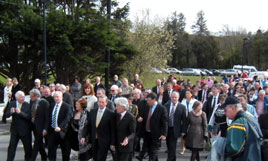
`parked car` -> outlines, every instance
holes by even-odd
[[[200,69],[194,69],[198,71],[199,71],[201,76],[206,76],[208,74]]]
[[[201,75],[200,70],[198,70],[191,68],[185,68],[183,69],[182,70],[182,75],[187,75],[200,76]]]
[[[158,74],[162,74],[162,71],[158,68],[153,67],[151,71]]]
[[[234,75],[238,72],[238,74],[241,74],[241,71],[233,69],[225,69],[227,70],[223,70],[221,73],[221,75],[225,75],[229,76]]]
[[[212,74],[214,73],[206,69],[200,69],[201,71],[206,73],[206,75],[210,76],[214,75]]]
[[[221,74],[220,70],[214,69],[210,69],[212,70],[208,70],[210,71],[214,74],[213,75],[217,76],[221,75]]]
[[[169,73],[181,74],[183,72],[175,68],[168,68],[165,70],[169,71]]]

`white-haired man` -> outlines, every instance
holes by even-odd
[[[118,86],[116,85],[112,85],[110,89],[111,94],[109,96],[109,100],[113,102],[113,104],[115,100],[118,96],[119,98],[118,91]]]
[[[17,101],[11,101],[9,105],[7,110],[5,114],[8,119],[11,115],[12,117],[12,121],[10,129],[10,140],[8,148],[7,159],[7,161],[13,161],[15,157],[16,150],[19,140],[21,140],[24,148],[25,154],[25,161],[30,161],[31,157],[32,148],[31,141],[31,110],[30,105],[26,102],[24,102],[25,96],[24,92],[20,91],[19,91],[15,94],[16,100]]]
[[[63,101],[68,104],[72,106],[73,107],[74,107],[74,103],[72,95],[68,92],[66,90],[66,86],[63,84],[61,84],[60,87],[61,88],[59,88],[63,95]]]
[[[116,108],[117,112],[116,118],[117,122],[116,127],[116,152],[118,160],[119,161],[130,161],[132,160],[132,156],[134,145],[135,134],[136,128],[136,121],[134,116],[129,112],[128,111],[129,106],[128,101],[125,97],[120,97],[115,99]]]
[[[70,138],[69,138],[65,136],[68,128],[68,124],[70,120],[71,112],[71,106],[63,101],[63,96],[62,92],[58,91],[56,91],[54,95],[55,104],[51,105],[49,110],[49,114],[48,143],[48,157],[50,161],[56,161],[56,158],[58,145],[61,145],[60,146],[62,153],[62,160],[65,161],[69,161],[69,158],[71,150],[70,142]]]

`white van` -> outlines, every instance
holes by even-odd
[[[243,65],[234,65],[233,68],[234,69],[242,71],[242,67],[243,67],[243,71],[247,71],[249,73],[253,72],[257,72],[258,71],[255,66],[251,66],[245,65],[241,66]]]
[[[258,76],[259,80],[263,80],[264,78],[268,78],[268,72],[266,71],[260,71],[258,72],[252,72],[250,73],[248,78],[253,79],[254,76]]]

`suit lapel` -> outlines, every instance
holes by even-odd
[[[170,114],[170,109],[171,103],[169,103],[167,108],[168,118]]]

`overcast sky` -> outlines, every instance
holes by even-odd
[[[192,32],[191,27],[196,20],[197,14],[200,10],[203,10],[205,14],[205,18],[207,21],[207,26],[210,31],[216,33],[223,29],[223,25],[227,25],[233,30],[237,30],[241,28],[245,28],[248,32],[250,31],[254,33],[259,29],[266,31],[268,30],[268,0],[117,0],[121,6],[130,1],[130,12],[129,19],[134,20],[135,16],[141,16],[142,10],[148,9],[151,11],[151,15],[160,17],[165,18],[171,15],[172,12],[177,11],[177,14],[181,12],[185,15],[187,24],[186,28],[187,32]]]

